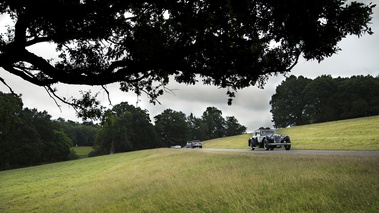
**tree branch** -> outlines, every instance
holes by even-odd
[[[110,105],[113,106],[111,102],[109,90],[108,92],[106,85],[101,85],[101,86],[105,91],[107,94],[108,100]]]
[[[53,91],[51,87],[47,86],[44,86],[44,88],[48,94],[54,101],[57,106],[60,110],[61,114],[62,112],[62,111],[61,107],[56,100],[51,94],[50,91],[52,91],[52,94],[57,98],[62,101],[59,96],[56,95],[54,91]],[[63,103],[65,103],[64,101]],[[74,109],[75,111],[75,108]]]
[[[8,87],[8,88],[12,94],[16,95],[16,94],[12,89],[5,81],[2,77],[0,77],[0,81],[7,87]]]

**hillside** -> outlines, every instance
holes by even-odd
[[[188,149],[170,149],[155,149],[101,156],[0,172],[0,212],[179,212],[379,212],[379,186],[377,182],[379,174],[379,157],[373,156],[281,155],[245,153],[205,151],[192,151]],[[376,128],[378,124],[379,117],[364,118],[295,127],[282,130],[294,137],[294,148],[299,149],[309,146],[311,140],[316,148],[342,149],[346,147],[344,138],[353,138],[354,140],[347,140],[350,149],[359,149],[359,147],[378,147]],[[213,140],[204,142],[204,147],[236,148],[243,147],[247,149],[247,139],[251,134],[237,136]],[[355,140],[364,142],[355,145]]]
[[[199,151],[168,149],[152,149],[90,158],[0,172],[0,212],[169,212],[363,212],[379,212],[378,191],[379,157],[290,155],[258,155],[250,153]]]
[[[286,134],[291,136],[291,140],[293,144],[292,149],[312,149],[335,150],[379,150],[379,116],[373,116],[371,117],[360,118],[315,124],[300,126],[276,130],[280,134]],[[232,148],[241,149],[248,148],[248,139],[253,135],[250,133],[241,135],[210,140],[203,143],[203,148]]]

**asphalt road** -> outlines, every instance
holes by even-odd
[[[345,151],[323,150],[291,150],[287,151],[284,149],[276,149],[268,151],[266,151],[263,149],[256,149],[253,151],[249,149],[224,149],[202,148],[203,149],[196,148],[194,149],[184,148],[185,150],[200,151],[210,151],[231,152],[243,152],[255,154],[275,154],[296,155],[330,155],[361,156],[379,156],[379,151]]]

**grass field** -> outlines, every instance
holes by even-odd
[[[0,172],[0,212],[379,212],[379,169],[379,157],[280,155],[257,155],[250,153],[225,153],[168,149],[148,150],[103,156]]]
[[[77,155],[82,156],[86,156],[93,150],[92,146],[78,146],[76,147],[72,147],[72,148],[76,153]]]
[[[379,150],[379,116],[372,116],[374,117],[369,117],[330,122],[300,126],[276,130],[280,134],[286,134],[291,136],[291,141],[293,144],[291,149],[305,149],[328,150]],[[250,132],[249,134],[215,139],[203,142],[203,148],[229,148],[244,149],[248,148],[248,139],[253,136]]]
[[[139,212],[350,212],[379,212],[379,157],[374,156],[283,155],[244,153],[201,151],[166,149],[147,150],[82,159],[0,172],[0,212]],[[300,149],[378,150],[378,136],[379,116],[373,117],[310,125],[278,130],[278,132],[289,134],[292,138],[293,148]],[[202,144],[204,148],[247,148],[247,140],[251,134],[206,141]],[[75,147],[77,155],[86,155],[92,149],[89,147]]]

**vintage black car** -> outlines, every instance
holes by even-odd
[[[291,149],[291,143],[290,136],[286,135],[281,135],[277,134],[275,130],[271,129],[259,129],[254,131],[253,136],[248,140],[248,144],[252,151],[256,148],[263,148],[266,150],[272,150],[275,148],[279,148],[284,147],[286,151]]]

